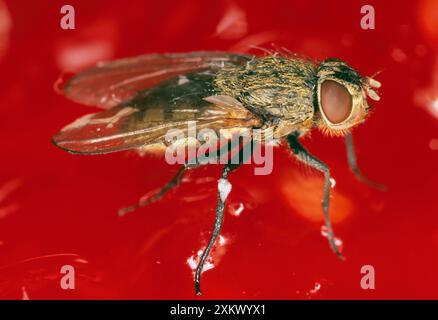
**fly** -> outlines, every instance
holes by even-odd
[[[349,166],[358,179],[381,190],[385,187],[364,177],[357,165],[351,129],[364,122],[369,114],[368,97],[376,101],[380,99],[377,90],[382,85],[371,77],[364,77],[342,60],[331,58],[318,63],[289,54],[268,55],[263,57],[219,52],[195,52],[189,53],[145,55],[98,65],[71,78],[64,86],[63,93],[70,99],[82,104],[102,107],[107,110],[80,118],[64,128],[53,137],[54,144],[68,152],[80,154],[101,154],[133,149],[143,152],[163,152],[167,146],[164,138],[169,129],[187,130],[187,121],[196,121],[197,126],[203,126],[213,130],[268,129],[273,132],[274,138],[285,142],[298,160],[321,172],[324,176],[322,207],[330,246],[338,257],[343,258],[335,243],[335,238],[329,215],[329,206],[331,177],[329,167],[302,146],[300,139],[313,129],[318,129],[329,135],[345,137]],[[242,164],[243,155],[239,155],[238,164],[225,163],[219,181],[215,220],[211,238],[198,263],[195,275],[195,293],[201,294],[200,282],[203,266],[221,230],[226,199],[231,188],[227,176]],[[169,190],[179,185],[185,171],[198,165],[182,165],[172,180],[157,193],[133,206],[123,209],[121,215],[158,200]]]

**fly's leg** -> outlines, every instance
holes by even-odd
[[[388,189],[385,185],[377,183],[369,179],[365,176],[362,173],[358,166],[357,161],[352,134],[348,132],[345,139],[347,155],[348,159],[349,166],[352,171],[358,180],[370,186],[379,190],[384,191]]]
[[[130,212],[131,212],[157,201],[163,197],[168,191],[176,187],[180,184],[186,169],[191,168],[187,165],[183,165],[178,171],[173,178],[156,193],[153,195],[145,199],[141,199],[137,204],[120,209],[118,213],[119,216],[123,216]]]
[[[118,215],[123,216],[130,212],[131,212],[155,202],[159,200],[170,190],[176,187],[180,184],[186,169],[193,169],[199,167],[206,159],[202,157],[196,160],[192,163],[187,163],[180,168],[174,177],[155,194],[145,199],[140,199],[140,201],[136,204],[123,208],[118,211]],[[228,144],[223,147],[224,148],[228,148]]]
[[[213,231],[208,244],[201,257],[196,269],[195,278],[195,289],[196,295],[201,295],[200,280],[201,273],[205,262],[216,240],[220,233],[223,222],[225,203],[226,197],[224,197],[224,190],[221,190],[221,188],[230,188],[231,186],[228,181],[228,174],[230,171],[229,166],[225,165],[222,171],[222,176],[218,183],[218,189],[217,204],[214,224]]]
[[[329,214],[330,190],[331,183],[330,182],[330,172],[329,168],[326,164],[315,157],[306,150],[299,142],[295,135],[289,135],[287,138],[289,145],[293,152],[295,157],[300,161],[307,165],[316,169],[324,174],[324,182],[323,197],[322,206],[324,215],[325,223],[327,230],[327,237],[331,248],[334,252],[339,258],[344,259],[338,248],[335,243],[335,238]]]
[[[231,189],[231,185],[228,181],[228,177],[229,173],[237,169],[245,160],[244,158],[245,154],[243,151],[245,146],[239,151],[239,153],[232,158],[230,162],[223,167],[221,177],[218,181],[218,188],[217,205],[215,213],[215,220],[211,237],[206,248],[202,254],[199,262],[196,269],[195,276],[195,292],[197,296],[202,294],[200,286],[201,275],[204,264],[209,255],[212,248],[216,240],[220,233],[221,228],[223,223],[225,204],[226,200]],[[237,161],[235,157],[239,157]],[[250,148],[252,143],[249,143]],[[251,156],[252,151],[249,155]]]

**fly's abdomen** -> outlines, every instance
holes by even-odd
[[[140,126],[145,122],[167,122],[172,121],[176,122],[184,120],[195,120],[203,109],[210,104],[204,98],[214,94],[216,92],[212,84],[214,75],[198,73],[179,76],[167,81],[158,86],[140,93],[126,104],[132,106],[140,111],[137,118]]]

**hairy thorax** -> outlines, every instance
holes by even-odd
[[[283,135],[295,130],[303,130],[311,127],[313,122],[316,79],[316,67],[312,62],[295,58],[269,56],[271,57],[256,58],[241,66],[226,66],[218,72],[214,85],[219,92],[237,99],[248,109],[265,120],[267,125],[277,127],[279,131],[278,135]]]

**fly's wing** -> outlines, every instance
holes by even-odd
[[[223,65],[228,63],[235,64],[242,64],[250,60],[253,56],[233,54],[222,52],[194,52],[192,53],[162,54],[152,54],[118,60],[108,63],[102,63],[71,78],[65,85],[63,89],[66,96],[72,100],[82,104],[102,107],[106,109],[119,105],[123,101],[132,96],[138,91],[150,88],[165,80],[188,73],[192,73],[204,70],[214,70],[223,67]]]
[[[97,113],[84,116],[64,128],[53,137],[53,142],[61,148],[73,153],[94,154],[99,154],[144,147],[156,144],[164,145],[166,133],[171,129],[182,129],[186,137],[188,121],[194,121],[198,132],[203,128],[207,128],[217,131],[221,129],[248,128],[260,125],[260,120],[253,115],[236,100],[230,97],[217,95],[212,84],[214,75],[206,73],[196,73],[177,77],[164,82],[159,86],[140,92],[131,99],[113,108]]]

